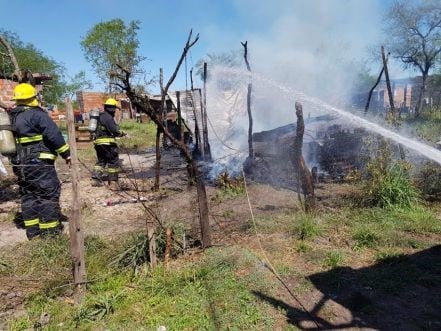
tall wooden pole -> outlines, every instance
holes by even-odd
[[[387,60],[385,54],[384,48],[385,47],[381,46],[381,51],[382,55],[383,65],[386,81],[389,99],[390,109],[390,117],[389,117],[391,122],[395,122],[395,110],[393,96],[390,82],[387,64]]]
[[[86,276],[85,261],[84,238],[84,233],[82,228],[80,210],[81,212],[81,203],[79,191],[80,174],[79,173],[79,161],[78,163],[74,119],[74,114],[71,102],[69,98],[66,98],[65,102],[67,115],[68,137],[68,141],[71,153],[71,165],[72,187],[72,211],[69,223],[69,229],[71,249],[72,264],[75,288],[74,297],[76,303],[81,303],[85,295],[85,286]]]
[[[252,88],[251,77],[250,80],[248,84],[247,93],[247,110],[249,122],[248,137],[249,153],[249,157],[250,159],[254,159],[253,141],[252,137],[253,131],[253,120],[251,108],[251,100]],[[248,56],[247,41],[244,42],[246,43],[241,43],[244,48],[244,59],[248,72],[251,73],[251,70],[250,65],[248,60]]]
[[[180,102],[180,92],[178,91],[176,91],[177,103],[177,116],[178,116],[177,120],[179,136],[178,138],[183,144],[184,142],[184,135],[183,131],[182,118]]]
[[[207,111],[206,92],[207,70],[207,64],[205,61],[204,65],[203,82],[203,102],[202,115],[203,137],[203,155],[205,160],[211,161],[211,151],[208,139],[208,126]]]

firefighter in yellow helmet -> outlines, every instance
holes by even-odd
[[[93,185],[99,185],[104,181],[108,181],[109,183],[118,181],[118,176],[120,171],[118,147],[115,138],[127,135],[122,131],[120,131],[118,126],[114,120],[115,112],[118,107],[117,102],[114,98],[109,98],[103,103],[104,111],[100,113],[95,134],[94,144],[97,157],[97,163],[95,164],[93,174],[92,172]]]
[[[17,144],[17,154],[10,159],[13,165],[14,173],[18,176],[21,200],[22,215],[28,240],[38,236],[55,235],[60,234],[62,230],[60,219],[61,214],[59,202],[61,187],[54,165],[55,160],[58,154],[65,159],[66,163],[70,165],[70,150],[57,126],[43,109],[39,107],[36,90],[31,84],[23,83],[15,87],[12,100],[16,100],[16,107],[9,113]]]

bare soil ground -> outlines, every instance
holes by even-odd
[[[372,264],[372,256],[358,256],[350,261],[351,267],[338,267],[324,272],[323,268],[295,251],[292,239],[284,231],[274,231],[269,234],[261,234],[270,256],[282,261],[295,271],[283,277],[287,286],[296,292],[296,298],[292,297],[282,285],[275,297],[262,293],[254,293],[255,297],[274,306],[274,315],[279,320],[277,329],[283,329],[288,324],[304,329],[324,330],[337,329],[385,329],[416,330],[429,326],[428,321],[435,320],[432,330],[441,329],[440,318],[435,316],[440,310],[441,284],[416,284],[405,271],[424,272],[435,276],[441,269],[441,252],[439,246],[423,251],[409,250],[409,256],[395,273],[393,267],[404,261],[393,260],[388,264]],[[183,223],[192,238],[199,238],[198,214],[195,188],[188,185],[186,169],[182,164],[176,151],[172,150],[164,154],[161,176],[161,192],[151,192],[154,173],[152,167],[154,160],[153,154],[124,155],[124,166],[126,170],[122,177],[120,190],[112,190],[106,185],[94,188],[89,180],[90,172],[81,165],[82,178],[80,183],[82,204],[82,218],[86,234],[117,239],[121,233],[144,230],[147,218],[143,204],[155,211],[164,224]],[[233,197],[224,194],[216,187],[207,185],[210,208],[210,217],[215,245],[239,245],[260,254],[260,248],[252,226],[248,198],[245,194]],[[296,192],[257,183],[248,183],[248,194],[254,217],[263,219],[302,210]],[[11,184],[0,200],[0,246],[12,246],[27,240],[23,229],[18,229],[12,220],[13,216],[20,208],[16,188]],[[346,198],[357,194],[356,189],[349,185],[324,184],[318,186],[316,193],[322,211],[338,213]],[[0,281],[0,300],[3,307],[19,312],[27,291],[23,284]],[[69,216],[71,205],[71,187],[68,171],[63,164],[59,164],[59,175],[63,183],[61,202],[63,213]],[[392,274],[398,280],[409,276],[409,281],[397,292],[386,291],[372,281],[379,277],[390,277]],[[319,238],[315,244],[322,251],[331,250],[334,244],[349,245],[338,241],[338,236],[328,239]],[[140,198],[143,202],[133,202]],[[431,240],[439,241],[439,236]]]

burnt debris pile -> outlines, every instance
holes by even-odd
[[[369,160],[368,139],[373,136],[362,128],[349,128],[335,123],[337,118],[328,115],[305,119],[306,128],[303,147],[303,153],[307,165],[311,170],[315,182],[343,182],[354,173],[364,168]],[[292,161],[296,131],[296,124],[289,124],[271,130],[254,133],[253,139],[255,158],[252,162],[248,161],[244,164],[247,174],[257,181],[284,188],[298,188],[297,177],[297,171]]]

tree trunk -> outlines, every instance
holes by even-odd
[[[417,104],[415,108],[415,118],[417,118],[419,117],[423,107],[423,99],[424,93],[426,89],[426,82],[428,74],[427,72],[423,72],[422,75],[422,82],[421,87],[419,92]]]

